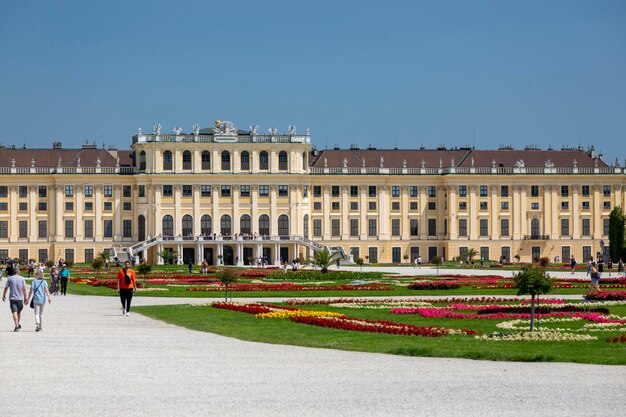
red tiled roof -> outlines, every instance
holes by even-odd
[[[365,150],[325,150],[319,151],[317,156],[312,159],[310,163],[310,167],[343,167],[344,159],[348,161],[346,167],[380,167],[382,156],[383,160],[383,167],[396,168],[402,168],[406,159],[406,168],[420,168],[423,159],[425,168],[436,168],[440,166],[440,160],[443,167],[449,167],[453,158],[456,167],[470,151],[468,150],[398,150]],[[362,164],[365,159],[365,165]]]
[[[595,161],[589,154],[581,150],[473,150],[463,163],[461,167],[470,167],[474,158],[474,167],[491,167],[494,160],[496,167],[514,167],[517,161],[522,160],[525,167],[545,167],[546,161],[550,160],[557,167],[573,167],[575,159],[578,167],[594,167]],[[603,160],[598,159],[598,167],[609,167]]]
[[[14,159],[16,167],[31,167],[31,160],[35,160],[35,167],[55,167],[59,165],[59,158],[61,167],[77,167],[79,157],[81,167],[95,167],[97,164],[97,159],[100,159],[100,167],[115,167],[117,163],[116,158],[110,153],[116,151],[110,151],[103,149],[92,148],[82,149],[22,149],[0,148],[0,167],[11,167]],[[129,166],[133,165],[131,157],[132,151],[125,150],[116,152],[120,159],[120,166]]]

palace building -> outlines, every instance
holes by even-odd
[[[481,258],[530,261],[544,256],[568,260],[572,255],[580,262],[607,250],[609,215],[614,206],[626,206],[626,171],[617,160],[611,166],[592,150],[577,148],[556,150],[531,147],[520,150],[505,146],[497,150],[455,149],[392,149],[360,148],[317,150],[312,147],[310,133],[299,134],[292,125],[284,135],[275,129],[261,134],[254,125],[247,130],[236,129],[232,123],[217,121],[214,127],[201,129],[196,125],[190,134],[178,129],[164,135],[157,124],[151,133],[138,132],[132,139],[131,150],[104,149],[89,145],[67,150],[57,141],[50,149],[0,148],[0,257],[42,260],[63,258],[86,263],[106,249],[121,256],[138,255],[152,262],[161,262],[160,252],[167,248],[176,251],[181,260],[242,265],[264,255],[273,264],[309,256],[324,246],[343,253],[346,259],[364,258],[368,262],[401,263],[420,256],[426,261],[437,255],[449,260],[475,248]]]

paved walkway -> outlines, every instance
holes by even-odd
[[[404,416],[426,415],[509,416],[618,415],[626,396],[626,367],[552,363],[518,363],[411,357],[305,348],[247,342],[169,325],[134,313],[128,318],[122,316],[116,297],[56,296],[45,310],[43,331],[35,334],[32,310],[26,307],[22,331],[14,333],[7,302],[0,306],[0,344],[3,361],[2,386],[0,390],[0,415],[95,416]],[[136,297],[136,305],[183,303],[191,299]]]

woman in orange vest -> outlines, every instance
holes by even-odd
[[[136,276],[134,271],[130,267],[130,261],[126,261],[123,269],[120,269],[117,275],[118,284],[117,285],[117,289],[119,293],[123,309],[122,314],[128,317],[129,315],[133,293],[136,289]]]

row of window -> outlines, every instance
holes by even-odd
[[[233,223],[230,215],[221,215],[219,233],[224,236],[231,236],[234,232],[249,235],[253,234],[251,217],[246,214],[242,215],[239,220],[239,230],[233,230]],[[218,232],[214,231],[212,219],[210,215],[203,215],[200,220],[200,229],[199,233],[203,235],[210,235]],[[194,236],[193,216],[185,214],[182,218],[182,236]],[[162,234],[165,236],[174,236],[174,218],[170,215],[165,215],[162,220]],[[270,235],[270,216],[263,214],[258,218],[258,231],[259,235]],[[278,217],[278,235],[285,236],[289,235],[289,220],[288,216],[283,214]],[[305,216],[305,229],[308,229],[308,216]]]
[[[75,185],[65,185],[64,190],[65,197],[73,197],[75,193]],[[122,187],[122,197],[127,198],[132,197],[132,187],[127,184]],[[112,185],[103,185],[103,197],[113,197],[113,189]],[[18,186],[18,198],[24,198],[28,197],[28,193],[27,186]],[[93,197],[93,185],[84,185],[83,188],[84,197]],[[350,186],[349,191],[349,197],[359,197],[359,186]],[[377,186],[372,185],[367,187],[368,193],[368,197],[377,197]],[[409,186],[409,197],[414,198],[418,198],[418,186]],[[331,188],[331,197],[340,197],[340,186],[334,184]],[[458,197],[467,197],[467,185],[460,185],[458,188]],[[479,197],[488,197],[488,186],[482,184],[479,188]],[[38,186],[38,194],[40,198],[47,198],[47,186]],[[584,184],[581,188],[581,193],[582,197],[589,197],[590,193],[590,186]],[[313,197],[322,197],[322,186],[313,186]],[[400,186],[391,186],[391,197],[400,197]],[[500,197],[509,197],[509,186],[500,186]],[[564,185],[561,188],[561,197],[569,197],[570,193],[570,186]],[[436,186],[427,186],[427,193],[428,197],[436,197]],[[606,184],[603,188],[603,197],[611,197],[611,186]],[[0,186],[0,198],[8,197],[8,186]],[[531,197],[539,197],[539,186],[531,186]],[[183,195],[191,196],[191,185],[183,185]],[[145,197],[145,185],[139,185],[139,197]],[[241,192],[249,196],[250,186],[243,184]],[[165,196],[166,188],[171,196],[172,185],[163,186]],[[269,190],[269,186],[260,186],[260,193]],[[221,186],[226,188],[229,192],[231,186]],[[204,187],[209,190],[210,196],[210,186],[206,185]]]
[[[75,257],[75,250],[67,247],[64,251],[64,255],[63,259],[74,262]],[[18,259],[22,260],[25,262],[30,259],[29,253],[29,249],[18,249]],[[94,248],[84,249],[84,261],[89,262],[93,261],[94,257]],[[48,249],[38,249],[38,262],[44,262],[48,260]],[[0,258],[5,259],[9,258],[9,249],[0,249]]]
[[[231,171],[231,155],[229,151],[222,151],[220,156],[221,162],[221,171]],[[270,162],[270,158],[267,151],[261,151],[258,156],[259,170],[269,170]],[[162,159],[163,170],[173,170],[173,155],[171,151],[167,150],[163,152]],[[184,151],[182,155],[182,170],[193,170],[193,159],[191,151]],[[251,158],[249,152],[243,150],[240,154],[240,170],[250,170],[250,164]],[[281,171],[288,171],[288,153],[282,150],[278,155],[278,169]],[[200,158],[202,170],[211,170],[211,151],[203,151]],[[146,170],[146,154],[143,150],[139,156],[139,170]],[[303,164],[306,164],[306,154],[303,152]]]
[[[232,193],[232,185],[220,185],[220,197],[231,197]],[[203,197],[211,197],[212,193],[212,185],[200,185],[200,195]],[[162,197],[172,197],[174,193],[173,189],[173,185],[162,185]],[[240,197],[251,197],[251,185],[240,185]],[[182,197],[192,197],[193,193],[193,185],[182,185]],[[259,185],[259,197],[266,197],[270,195],[270,185]],[[289,193],[289,185],[278,185],[278,197],[287,197]],[[306,194],[306,185],[304,191]]]
[[[85,219],[84,222],[83,236],[86,238],[94,238],[94,219]],[[64,238],[74,238],[75,230],[75,224],[74,220],[65,220],[64,225]],[[109,219],[103,219],[103,238],[113,238],[113,220]],[[38,232],[38,238],[48,238],[48,220],[37,220]],[[28,238],[28,220],[20,220],[18,223],[18,238]],[[132,238],[132,220],[123,220],[123,237],[128,238]],[[8,238],[9,221],[0,221],[0,238]]]
[[[479,237],[489,237],[489,219],[479,219]],[[459,237],[468,237],[468,219],[458,219],[458,233]],[[500,219],[500,236],[505,237],[510,236],[510,224],[509,219]],[[581,236],[591,236],[591,220],[585,218],[581,220]],[[561,236],[570,236],[570,219],[563,218],[561,221]],[[541,235],[539,219],[531,219],[531,236],[539,236]],[[609,231],[609,219],[603,219],[603,235],[608,235]]]

